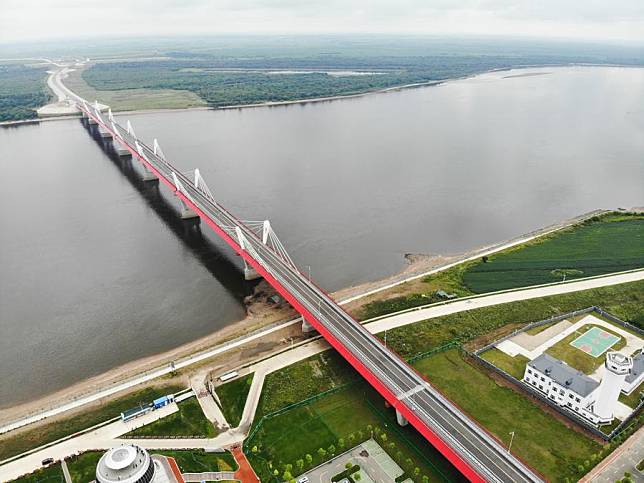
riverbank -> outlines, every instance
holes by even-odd
[[[603,67],[640,68],[644,66],[634,66],[615,64],[597,64],[570,63],[566,64],[542,64],[520,65],[508,68],[489,69],[473,74],[417,83],[406,84],[351,94],[311,98],[305,98],[283,101],[271,101],[249,104],[239,104],[216,107],[208,106],[191,106],[172,108],[153,108],[130,110],[120,110],[114,107],[113,112],[122,115],[128,115],[133,116],[160,113],[194,111],[247,109],[309,104],[354,99],[377,94],[383,94],[418,88],[439,86],[448,83],[472,78],[496,72],[507,72],[520,69],[567,67],[577,66],[584,67]],[[0,122],[0,127],[7,127],[34,124],[47,121],[62,120],[79,117],[80,114],[69,113],[62,115],[55,115],[32,119]],[[48,79],[48,86],[58,72],[54,70]],[[65,86],[66,90],[76,95],[69,87]],[[58,83],[63,84],[61,79],[57,79]],[[59,95],[59,92],[54,92],[54,95]]]
[[[164,380],[187,384],[191,373],[207,363],[212,370],[224,372],[257,359],[282,348],[287,344],[303,339],[298,322],[287,323],[298,315],[286,303],[271,304],[266,300],[274,292],[266,282],[261,282],[251,300],[247,301],[247,317],[207,336],[165,352],[133,361],[40,398],[0,410],[0,424],[4,424],[75,401],[151,371],[168,366],[173,362],[216,347],[224,343],[241,337],[250,336],[258,331],[273,327],[277,328],[269,334],[240,347],[239,349],[191,366],[179,373],[163,376]],[[405,255],[408,265],[398,273],[383,279],[346,288],[331,294],[337,300],[353,313],[363,306],[376,300],[383,300],[415,289],[414,283],[427,275],[442,271],[464,262],[521,244],[581,222],[588,218],[601,214],[603,210],[597,210],[491,246],[481,247],[458,255]],[[119,396],[153,385],[158,382],[153,380],[119,392]],[[98,399],[77,409],[83,411],[95,405],[103,404],[105,399]],[[63,412],[60,417],[67,417],[76,410]],[[59,416],[45,420],[49,423]]]

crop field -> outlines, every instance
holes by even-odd
[[[359,319],[364,320],[419,306],[435,303],[442,300],[436,295],[439,290],[454,293],[459,297],[500,290],[524,287],[536,284],[549,283],[585,277],[644,267],[644,215],[612,212],[581,224],[498,253],[487,258],[485,262],[481,259],[464,263],[418,280],[407,282],[366,300],[352,311]],[[644,325],[644,314],[640,314],[641,318],[632,322]]]
[[[463,275],[463,284],[474,293],[480,293],[559,281],[592,276],[644,267],[644,215],[627,217],[609,217],[584,224],[545,238],[543,240],[491,256],[486,263],[480,262],[468,268]]]

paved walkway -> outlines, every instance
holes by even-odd
[[[65,460],[63,460],[65,459],[61,460],[61,466],[65,480],[66,483],[73,483]]]
[[[228,430],[230,426],[220,408],[217,404],[212,396],[207,389],[205,382],[206,382],[206,378],[210,370],[203,370],[190,379],[190,384],[205,416],[211,423],[221,431],[224,430]]]
[[[235,478],[244,483],[261,483],[248,461],[240,446],[237,446],[231,450],[232,453],[240,468],[235,472]]]
[[[578,482],[581,483],[611,483],[623,478],[625,472],[631,473],[633,480],[637,482],[644,482],[644,476],[636,470],[636,466],[644,457],[644,426],[633,435],[605,459],[601,462],[589,473]]]

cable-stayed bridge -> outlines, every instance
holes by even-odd
[[[242,221],[226,210],[215,198],[198,169],[185,173],[176,169],[166,157],[155,138],[151,147],[138,139],[130,122],[124,127],[115,120],[111,112],[103,113],[97,104],[93,105],[78,99],[78,107],[91,124],[97,124],[105,137],[110,137],[141,163],[149,179],[157,178],[171,189],[181,201],[183,217],[197,216],[212,229],[244,259],[246,278],[263,277],[302,315],[304,321],[318,331],[395,409],[399,424],[410,423],[469,480],[479,482],[538,482],[544,480],[467,416],[403,360],[372,335],[297,268],[268,221]]]

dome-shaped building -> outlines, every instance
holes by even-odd
[[[124,445],[108,450],[100,459],[96,468],[96,479],[97,483],[149,483],[154,479],[155,469],[154,462],[146,450],[134,445]]]

